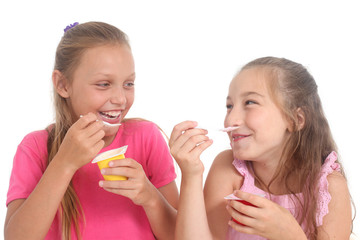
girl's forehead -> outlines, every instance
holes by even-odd
[[[239,72],[233,79],[230,84],[229,91],[229,95],[232,94],[236,94],[236,95],[248,92],[254,92],[258,93],[262,95],[269,95],[268,90],[269,92],[268,84],[270,83],[268,74],[266,72],[263,68],[248,68],[250,69],[245,69]]]
[[[102,74],[108,73],[110,74],[121,73],[128,74],[129,71],[131,75],[134,71],[134,62],[130,48],[125,45],[105,45],[103,46],[99,46],[92,48],[86,50],[83,54],[79,63],[79,64],[75,70],[74,77],[78,74],[92,74],[92,75],[101,73]]]

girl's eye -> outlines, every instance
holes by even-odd
[[[245,100],[245,105],[250,105],[257,104],[257,102],[251,100],[247,100],[246,102]]]
[[[227,103],[226,108],[229,110],[233,108],[233,105],[229,104],[228,105]]]
[[[105,88],[103,87],[107,87],[111,85],[108,83],[99,83],[95,85],[97,85],[97,86]]]
[[[133,88],[135,86],[134,82],[128,82],[124,84],[126,88]]]

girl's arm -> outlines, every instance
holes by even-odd
[[[50,227],[59,208],[60,203],[73,175],[78,168],[91,161],[96,154],[100,151],[104,144],[102,140],[104,133],[102,130],[103,126],[102,122],[95,122],[97,117],[93,114],[88,114],[79,120],[70,128],[63,141],[58,152],[48,166],[37,185],[27,199],[20,199],[12,201],[8,206],[4,232],[5,239],[43,239],[46,235]]]
[[[203,176],[204,167],[200,159],[200,156],[203,151],[213,143],[206,135],[207,131],[200,129],[195,129],[197,122],[186,121],[175,126],[170,139],[169,144],[172,154],[179,165],[182,172],[182,178],[180,192],[180,198],[176,222],[175,239],[187,240],[198,239],[212,239],[211,233],[208,224],[207,220],[202,187],[203,183],[202,175]]]
[[[176,224],[175,239],[183,240],[202,239],[212,239],[211,231],[208,225],[204,200],[203,189],[203,182],[202,175],[196,175],[191,177],[182,176],[180,191],[180,199],[179,203],[177,219]]]
[[[177,210],[176,210],[178,202],[179,196],[177,187],[175,181],[174,181],[158,189],[154,188],[154,193],[153,199],[143,206],[150,223],[153,232],[157,239],[174,239],[175,226]]]
[[[331,200],[328,206],[329,212],[323,219],[323,225],[318,228],[318,240],[333,239],[349,239],[351,232],[351,224],[352,220],[351,207],[351,203],[350,196],[346,180],[340,173],[335,171],[327,177],[328,181],[328,189],[331,196]]]
[[[27,199],[20,199],[12,201],[8,206],[7,214],[5,222],[5,229],[4,231],[5,239],[44,239],[53,221],[62,198],[74,173],[74,171],[60,164],[55,159],[50,164],[34,190]]]
[[[224,197],[234,192],[234,190],[238,189],[242,186],[243,178],[235,169],[232,164],[233,158],[233,154],[231,150],[227,150],[219,154],[215,159],[208,174],[205,185],[204,191],[208,222],[214,239],[225,239],[227,234],[229,225],[228,224],[231,218],[229,214],[226,209],[227,202]]]

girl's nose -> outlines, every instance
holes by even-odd
[[[122,105],[126,104],[126,98],[124,90],[122,87],[117,87],[119,88],[114,88],[114,90],[112,92],[111,100],[110,100],[112,104]]]
[[[243,124],[244,120],[243,121],[244,114],[239,110],[232,109],[226,116],[224,123],[225,127],[234,126],[241,126]]]

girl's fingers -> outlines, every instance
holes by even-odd
[[[86,132],[85,133],[87,137],[91,137],[92,136],[100,131],[104,132],[103,127],[104,125],[102,121],[93,121],[95,122],[91,122],[85,129],[82,130]]]
[[[103,189],[109,192],[129,198],[131,193],[132,193],[132,190],[126,190],[122,189],[112,188],[103,187]]]
[[[207,140],[202,143],[193,149],[192,151],[195,155],[199,155],[205,150],[212,145],[213,141],[214,140],[208,139],[210,140]]]
[[[232,221],[229,221],[229,225],[236,230],[242,232],[242,233],[253,234],[257,234],[256,226],[258,225],[258,219],[255,218],[250,215],[244,213],[244,212],[248,212],[243,209],[240,212],[239,209],[236,209],[231,206],[231,202],[237,202],[234,200],[230,200],[230,203],[226,208],[232,218]],[[242,206],[246,208],[255,208],[253,207],[244,205]]]
[[[111,190],[112,189],[131,190],[135,190],[136,188],[136,187],[133,182],[129,180],[111,181],[104,181],[106,180],[98,182],[100,183],[98,184],[105,189]]]
[[[102,139],[101,140],[97,142],[94,146],[95,150],[94,152],[97,152],[94,154],[96,154],[104,147],[105,143]]]
[[[256,230],[251,227],[248,226],[250,225],[239,224],[234,221],[229,221],[229,223],[228,223],[231,227],[237,231],[241,232],[242,233],[250,234],[254,235],[257,234]]]
[[[94,142],[95,143],[101,140],[102,140],[105,135],[105,133],[103,129],[102,128],[99,128],[95,129],[91,129],[91,133],[89,129],[89,132],[85,133],[86,135],[88,134],[91,136],[87,136],[87,137],[90,142]]]
[[[208,137],[204,136],[207,134],[207,130],[194,128],[196,129],[189,129],[185,131],[178,137],[176,141],[173,142],[172,146],[169,147],[172,149],[177,150],[183,148],[181,149],[185,149],[190,150],[195,147],[196,146],[192,146],[198,144],[203,141]],[[192,145],[191,149],[189,149],[189,144],[191,147]],[[200,140],[196,139],[198,138],[202,138]]]
[[[175,142],[177,141],[179,137],[183,135],[183,132],[189,129],[194,128],[197,126],[197,122],[191,121],[185,121],[183,122],[178,124],[174,127],[170,137],[169,144],[170,147],[172,147],[174,143]]]
[[[102,174],[104,175],[108,175],[123,176],[129,178],[136,178],[138,172],[137,169],[136,169],[129,167],[111,167],[109,168],[103,168],[101,171]]]
[[[139,174],[140,169],[142,172],[142,166],[136,161],[130,158],[124,158],[126,159],[114,160],[110,161],[109,164],[109,168],[103,168],[101,172],[104,175],[113,175],[124,176],[130,178],[136,178]]]
[[[186,136],[187,140],[186,141],[181,147],[185,152],[189,152],[196,148],[198,146],[203,145],[201,144],[210,139],[207,136],[203,135],[194,135],[188,138]]]
[[[233,194],[237,197],[248,202],[257,207],[260,208],[264,207],[264,200],[267,201],[265,200],[267,199],[262,196],[245,192],[239,190],[235,190]]]
[[[90,113],[87,114],[83,116],[79,116],[81,117],[73,124],[80,129],[82,129],[86,128],[89,124],[98,120],[96,115],[95,114],[90,112]]]
[[[142,165],[140,164],[135,160],[131,158],[125,158],[123,159],[113,160],[109,162],[109,165],[111,168],[116,167],[125,167],[138,168],[142,168]]]

